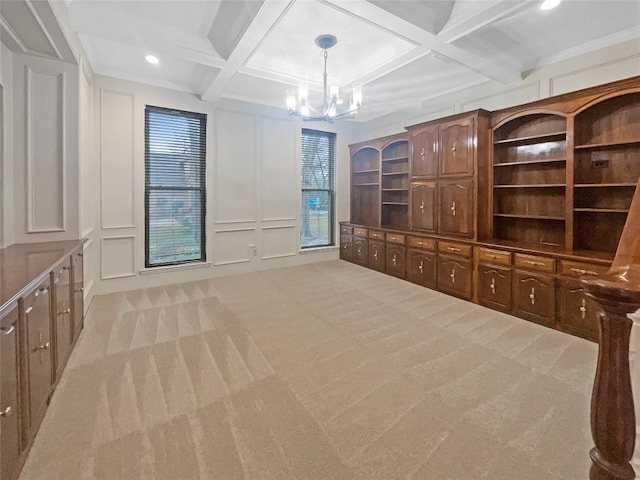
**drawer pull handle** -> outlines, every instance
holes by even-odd
[[[8,335],[12,334],[15,330],[15,326],[13,325],[11,325],[7,327],[1,327],[0,330],[0,332],[1,330],[3,335]]]
[[[496,290],[495,279],[493,278],[492,277],[490,286],[492,294],[494,294],[495,296]]]
[[[533,286],[531,289],[531,294],[530,292],[529,296],[531,302],[531,305],[535,305],[535,289]]]
[[[451,209],[450,207],[453,216],[456,216],[456,203],[454,200],[452,203]]]
[[[392,262],[395,267],[397,263],[397,258],[395,252],[393,255]]]
[[[424,208],[425,210],[424,201],[421,201],[420,207],[419,207],[421,211],[421,214],[424,214]]]
[[[425,149],[426,148],[422,147],[420,155],[422,160],[423,162],[425,158]]]
[[[590,275],[598,275],[598,273],[594,271],[587,270],[576,268],[571,268],[571,271],[578,274],[583,275],[587,274]]]
[[[498,256],[494,254],[488,254],[488,257],[494,259],[498,258]]]
[[[0,411],[0,417],[7,417],[11,414],[12,410],[12,408],[13,407],[9,406],[4,409],[5,410]]]
[[[461,249],[453,247],[447,247],[447,250],[453,252],[461,252]]]
[[[420,272],[421,275],[423,272],[423,270],[424,266],[423,261],[420,261],[419,267],[418,268]]]
[[[586,300],[584,299],[582,299],[580,308],[579,309],[581,314],[581,318],[584,319],[585,319],[586,313]]]
[[[525,263],[527,263],[533,266],[543,266],[546,265],[542,262],[539,262],[530,260],[526,260]]]
[[[58,313],[59,317],[61,315],[65,315],[70,313],[72,309],[68,308],[65,310],[59,311]]]

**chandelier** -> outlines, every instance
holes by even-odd
[[[316,45],[321,48],[324,59],[323,86],[323,104],[316,108],[309,104],[307,85],[301,85],[298,90],[292,89],[287,90],[287,107],[290,114],[301,117],[305,121],[324,121],[332,123],[337,119],[355,117],[362,103],[362,88],[360,84],[353,85],[348,109],[343,108],[344,101],[340,96],[338,76],[334,74],[329,76],[327,72],[327,65],[328,49],[334,46],[337,42],[337,37],[326,34],[318,36],[315,40]]]

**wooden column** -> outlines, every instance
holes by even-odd
[[[632,278],[636,275],[627,270],[617,274],[609,274],[598,279],[581,281],[587,294],[599,302],[604,310],[599,314],[600,330],[600,346],[592,396],[591,411],[591,429],[595,446],[590,453],[592,464],[590,472],[590,480],[633,480],[635,475],[630,463],[634,451],[635,439],[635,417],[629,365],[629,342],[632,322],[627,315],[634,312],[640,308],[640,279]]]

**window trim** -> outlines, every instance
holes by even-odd
[[[206,218],[207,196],[206,165],[206,146],[207,114],[149,105],[145,105],[144,140],[145,145],[144,156],[145,183],[144,188],[144,220],[145,224],[144,241],[144,260],[145,270],[150,269],[183,266],[206,263]],[[186,117],[199,120],[200,136],[200,157],[198,163],[201,169],[199,185],[194,187],[174,186],[150,186],[149,163],[150,152],[149,145],[149,112]],[[188,191],[199,192],[200,210],[200,257],[196,259],[157,263],[149,263],[149,245],[150,241],[149,228],[149,200],[151,191],[163,191]]]
[[[329,197],[330,209],[329,213],[330,219],[328,227],[329,231],[329,243],[317,245],[302,245],[301,239],[302,231],[300,235],[300,251],[308,251],[312,249],[324,249],[336,246],[336,227],[335,223],[336,201],[336,183],[337,153],[337,134],[333,132],[329,132],[318,130],[303,128],[301,134],[301,144],[304,143],[302,139],[305,134],[312,135],[329,139],[330,159],[328,160],[332,163],[329,168],[329,184],[331,188],[327,189],[309,188],[301,187],[301,196],[306,192],[327,192]],[[302,161],[301,163],[301,171],[302,169]]]

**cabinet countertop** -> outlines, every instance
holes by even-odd
[[[23,244],[15,244],[0,250],[0,318],[4,315],[6,309],[21,296],[41,281],[52,268],[70,254],[82,247],[84,240],[71,240],[67,241],[46,242]]]

